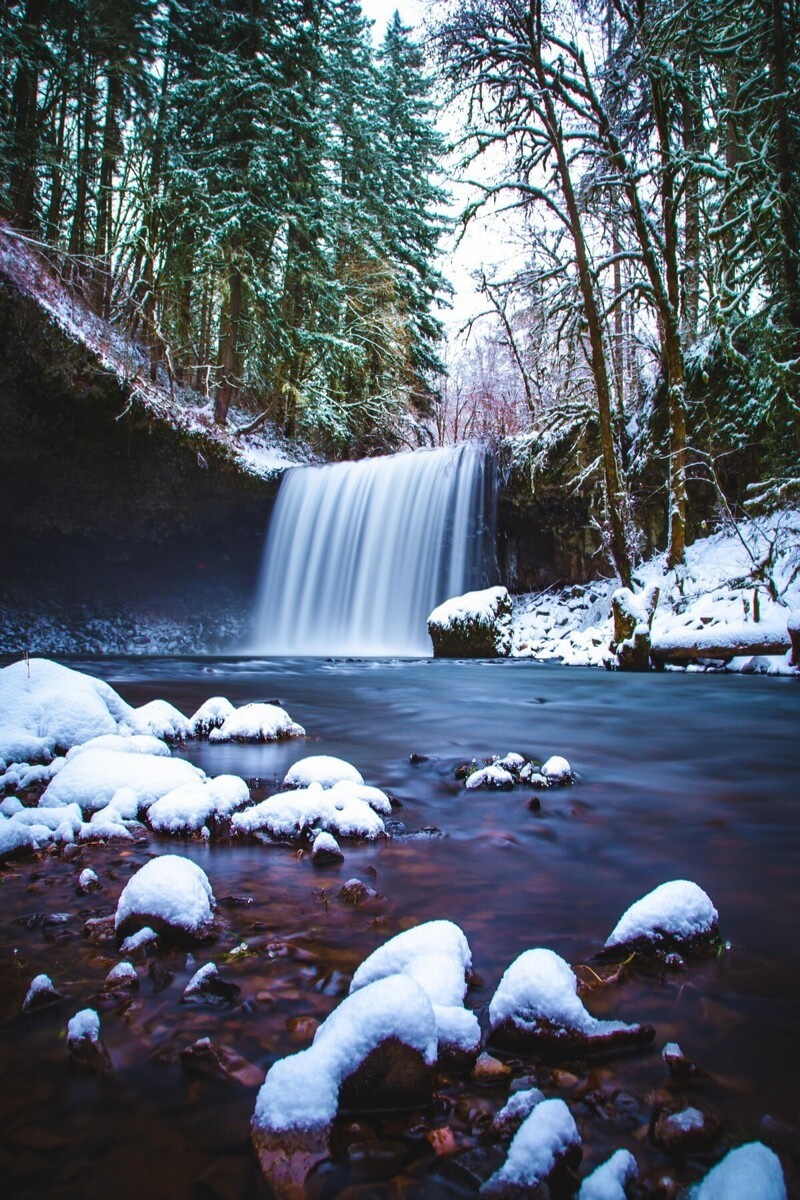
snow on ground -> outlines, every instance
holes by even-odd
[[[774,1152],[759,1142],[752,1142],[729,1152],[689,1194],[690,1200],[786,1200],[786,1188],[780,1161]]]
[[[164,795],[150,806],[147,816],[148,824],[157,832],[181,834],[199,831],[213,818],[226,818],[250,802],[250,793],[246,783],[239,777],[223,775],[210,780],[200,779],[185,783]]]
[[[117,791],[129,787],[136,795],[138,807],[147,809],[155,801],[181,785],[204,779],[204,773],[184,760],[144,754],[121,754],[114,750],[87,750],[65,764],[48,786],[42,797],[42,804],[54,806],[77,804],[82,810],[92,812],[108,805]]]
[[[673,880],[660,885],[630,906],[623,915],[605,943],[607,949],[631,944],[642,939],[657,944],[667,939],[671,942],[686,942],[698,937],[712,935],[717,926],[718,913],[707,894],[694,882],[685,880]]]
[[[471,966],[471,951],[463,931],[454,923],[444,920],[434,920],[400,933],[371,954],[356,970],[350,988],[352,994],[378,979],[397,974],[404,974],[415,980],[429,996],[436,1017],[440,1047],[472,1054],[480,1047],[480,1031],[475,1014],[463,1007],[467,986],[466,976]]]
[[[556,1037],[560,1031],[588,1038],[601,1038],[636,1028],[619,1021],[605,1021],[595,1018],[587,1011],[577,993],[578,981],[568,962],[549,949],[537,948],[524,951],[506,970],[490,1003],[489,1020],[491,1029],[496,1030],[510,1019],[518,1029],[532,1033],[545,1029]]]
[[[422,987],[406,975],[391,975],[373,982],[346,998],[317,1029],[313,1044],[309,1049],[279,1060],[271,1067],[258,1096],[253,1117],[253,1129],[271,1133],[326,1130],[336,1115],[340,1087],[377,1046],[392,1037],[420,1052],[426,1064],[433,1065],[437,1058],[437,1027],[430,1001]]]
[[[652,641],[685,642],[700,633],[723,645],[745,637],[755,643],[770,633],[785,636],[789,617],[800,609],[800,573],[791,578],[800,566],[800,511],[787,510],[762,519],[741,521],[736,531],[731,524],[686,548],[686,566],[667,572],[663,553],[635,570],[635,589],[656,585],[661,590],[652,625]],[[611,579],[514,597],[512,656],[559,660],[568,665],[604,666],[612,638],[611,597],[619,581]],[[771,544],[775,547],[771,574],[779,600],[772,600],[764,582],[756,588],[752,575],[754,558],[759,563],[769,554]],[[778,653],[751,665],[749,658],[731,663],[731,670],[751,669],[778,672],[788,670],[788,656]],[[760,620],[754,620],[754,599],[756,592]]]

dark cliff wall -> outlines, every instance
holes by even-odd
[[[132,401],[131,389],[102,367],[86,348],[70,339],[40,308],[11,281],[0,276],[0,557],[3,587],[56,586],[65,598],[101,597],[136,600],[189,592],[235,591],[248,603],[260,561],[264,531],[278,485],[244,474],[214,441],[172,427]]]

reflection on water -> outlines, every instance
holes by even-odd
[[[108,660],[72,664],[102,675],[136,705],[160,695],[190,714],[210,694],[225,694],[235,703],[277,698],[309,732],[308,743],[258,746],[190,745],[183,753],[210,773],[233,772],[264,781],[278,779],[301,752],[340,754],[403,803],[397,814],[409,832],[436,825],[445,836],[401,839],[371,847],[347,847],[343,866],[320,872],[288,848],[181,845],[210,875],[226,927],[219,941],[188,962],[184,951],[160,952],[157,979],[139,962],[142,990],[128,1009],[100,1014],[116,1071],[108,1079],[80,1079],[67,1073],[63,1032],[67,1016],[89,1003],[116,957],[108,945],[90,945],[81,934],[85,918],[111,912],[126,878],[157,848],[177,849],[175,842],[125,849],[86,847],[77,866],[54,857],[0,875],[0,1169],[14,1196],[139,1196],[144,1185],[152,1198],[267,1196],[246,1146],[254,1089],[191,1075],[180,1067],[179,1051],[202,1035],[223,1043],[261,1069],[309,1041],[296,1017],[324,1018],[345,991],[357,962],[392,934],[433,916],[455,919],[466,931],[483,984],[467,1001],[482,1014],[505,967],[525,947],[547,945],[576,965],[592,958],[627,904],[666,878],[696,879],[716,903],[731,952],[676,975],[641,977],[589,1001],[597,1015],[650,1022],[658,1029],[655,1047],[644,1054],[597,1065],[589,1081],[604,1095],[629,1094],[628,1114],[572,1103],[584,1137],[586,1169],[619,1145],[627,1146],[652,1173],[669,1169],[684,1182],[699,1177],[716,1155],[674,1165],[648,1143],[646,1131],[653,1100],[667,1093],[660,1048],[673,1039],[713,1077],[695,1098],[719,1111],[732,1138],[755,1138],[765,1114],[797,1127],[800,1107],[795,1061],[800,987],[800,912],[797,735],[800,695],[794,680],[673,675],[629,677],[519,662]],[[372,1123],[382,1139],[373,1155],[342,1152],[340,1165],[320,1172],[319,1193],[328,1197],[387,1172],[395,1182],[348,1194],[446,1196],[470,1194],[439,1167],[429,1145],[406,1118]],[[528,793],[467,793],[453,778],[453,768],[464,759],[512,750],[539,757],[563,753],[579,774],[573,789],[544,793],[539,814],[527,809]],[[443,1080],[436,1112],[425,1119],[450,1127],[461,1146],[477,1141],[480,1112],[500,1108],[506,1092],[475,1092],[465,1080]],[[192,970],[212,958],[242,988],[243,1006],[229,1012],[186,1008],[178,1000]],[[45,970],[70,1000],[63,1013],[26,1019],[16,1016],[29,980]],[[367,911],[349,909],[335,897],[341,882],[356,874],[384,896]],[[105,891],[88,898],[75,895],[77,872],[87,864],[98,870]],[[56,935],[35,914],[70,913]],[[783,1156],[791,1195],[798,1196],[796,1161]],[[569,1087],[544,1074],[550,1093],[570,1097]],[[244,942],[249,956],[225,958]],[[410,765],[412,751],[429,760]]]

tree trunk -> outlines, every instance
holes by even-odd
[[[219,360],[221,371],[221,377],[215,397],[214,408],[214,421],[220,425],[225,425],[230,405],[238,389],[238,378],[237,374],[239,334],[243,295],[243,279],[238,265],[234,259],[229,268],[229,283],[228,299],[221,321],[221,334]]]
[[[22,45],[12,95],[12,122],[14,155],[10,178],[10,189],[13,206],[13,222],[20,228],[31,231],[35,229],[36,223],[35,215],[40,132],[38,101],[39,71],[39,54],[37,44],[45,7],[44,0],[28,0],[22,26]]]

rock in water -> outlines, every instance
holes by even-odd
[[[62,1002],[63,998],[56,990],[49,976],[45,974],[38,974],[32,981],[29,988],[22,1006],[22,1012],[35,1012]]]
[[[332,834],[322,830],[314,839],[311,852],[312,860],[315,866],[320,867],[337,864],[344,861],[344,856],[338,843]]]
[[[428,618],[428,631],[433,645],[434,657],[471,658],[490,658],[507,656],[510,652],[512,636],[511,629],[512,607],[509,593],[505,587],[494,587],[483,591],[473,592],[446,601],[433,610]]]
[[[218,969],[214,963],[208,963],[194,974],[185,988],[182,998],[182,1003],[193,1004],[207,1004],[220,1007],[230,1005],[237,1000],[241,992],[240,986],[223,979],[220,975]]]
[[[556,1192],[578,1167],[582,1156],[582,1148],[577,1128],[566,1104],[561,1099],[548,1099],[537,1104],[518,1130],[510,1145],[506,1162],[480,1189],[480,1195],[495,1200],[515,1200],[539,1194],[535,1189],[546,1186]]]
[[[124,938],[146,926],[163,936],[180,939],[203,940],[210,935],[216,905],[209,881],[204,871],[189,859],[176,855],[162,855],[146,864],[131,878],[121,894],[116,911],[115,926],[118,937]]]
[[[588,1053],[650,1043],[656,1034],[651,1026],[595,1019],[586,1009],[577,994],[578,981],[569,964],[552,951],[540,948],[526,951],[513,962],[503,976],[490,1004],[489,1015],[491,1041],[502,1047],[519,1052],[543,1051],[547,1053]]]
[[[89,1074],[106,1072],[111,1069],[110,1057],[100,1037],[100,1020],[96,1011],[88,1008],[79,1012],[69,1020],[67,1031],[67,1044],[72,1067],[79,1072]]]
[[[689,1107],[678,1111],[670,1112],[663,1110],[659,1115],[653,1131],[654,1140],[669,1154],[683,1155],[708,1150],[718,1138],[722,1128],[719,1118],[694,1107]]]
[[[605,950],[632,949],[645,953],[663,950],[684,950],[713,943],[719,936],[717,911],[707,894],[696,883],[685,880],[675,880],[660,885],[635,903],[625,912],[605,943]]]

